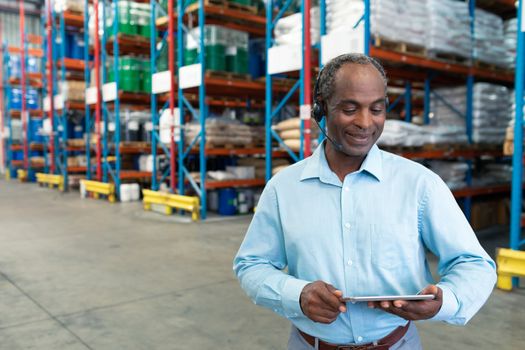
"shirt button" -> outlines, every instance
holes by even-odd
[[[363,341],[363,337],[359,336],[358,335],[357,340],[358,342],[362,342]]]
[[[348,260],[347,263],[347,265],[352,266],[353,265],[353,261],[352,260]]]
[[[344,227],[345,225],[345,228],[350,229],[350,223],[346,222],[348,223],[345,223]]]

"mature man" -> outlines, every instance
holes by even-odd
[[[420,349],[421,345],[417,331],[411,321],[427,319],[465,325],[488,299],[496,279],[494,263],[482,248],[450,191],[439,177],[419,164],[380,150],[375,144],[383,129],[388,101],[386,94],[387,80],[382,66],[372,58],[358,54],[345,54],[334,59],[321,71],[315,90],[314,119],[326,117],[327,137],[310,158],[297,163],[280,172],[266,186],[251,224],[234,262],[234,268],[242,287],[256,304],[266,307],[291,320],[293,325],[288,349],[336,349],[343,344],[345,349]],[[362,303],[344,303],[341,297],[415,294],[435,294],[435,300]],[[438,271],[441,280],[434,285],[426,258],[426,248],[439,258]]]

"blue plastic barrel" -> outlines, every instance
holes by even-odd
[[[37,110],[39,107],[39,98],[37,90],[33,89],[28,89],[26,92],[26,105],[28,110]]]
[[[220,215],[230,216],[237,214],[237,193],[235,189],[231,188],[227,188],[219,190],[219,206],[218,211]]]
[[[21,97],[22,93],[22,90],[18,88],[13,88],[11,89],[10,102],[10,108],[16,110],[21,110],[22,106],[22,101]]]
[[[31,141],[39,143],[43,143],[44,139],[42,135],[40,135],[39,130],[42,129],[43,125],[43,120],[41,119],[37,119],[31,118],[29,124],[29,132],[30,136],[29,136]]]

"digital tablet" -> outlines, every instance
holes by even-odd
[[[343,301],[356,303],[357,302],[382,301],[393,301],[397,300],[416,301],[432,300],[435,299],[435,295],[431,294],[427,294],[423,295],[399,295],[395,296],[391,295],[387,296],[370,296],[350,297],[346,297],[342,298]]]

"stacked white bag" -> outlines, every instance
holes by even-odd
[[[504,30],[504,37],[505,49],[506,53],[504,54],[505,66],[510,69],[513,69],[515,66],[517,42],[517,18],[513,18],[505,21],[503,26]]]
[[[473,104],[472,139],[474,143],[503,143],[505,136],[505,131],[508,124],[512,117],[509,99],[509,90],[504,86],[487,83],[475,83],[473,91]],[[434,97],[431,103],[431,108],[435,117],[431,119],[431,123],[438,125],[447,125],[466,126],[464,118],[461,117],[443,102]],[[437,89],[436,92],[458,111],[465,113],[466,109],[466,104],[467,90],[465,86]]]
[[[480,9],[476,9],[475,14],[475,44],[474,57],[478,60],[483,62],[500,66],[507,66],[507,53],[506,46],[501,44],[504,43],[504,29],[502,19],[496,15]]]
[[[295,13],[295,14],[283,17],[276,23],[274,33],[275,45],[279,46],[282,45],[301,45],[302,41],[302,30],[303,26],[301,13]],[[311,44],[314,45],[320,41],[320,13],[319,7],[312,7],[310,10],[310,22]]]
[[[379,146],[416,147],[428,144],[435,144],[466,143],[467,139],[464,127],[451,126],[447,125],[418,125],[398,120],[387,119],[385,123],[383,132],[378,141]]]
[[[420,46],[424,46],[426,41],[426,33],[427,17],[425,3],[419,0],[371,0],[371,30],[372,34],[391,41],[399,41]],[[364,2],[361,0],[326,0],[326,17],[327,33],[343,30],[351,30],[364,14]]]
[[[471,42],[470,19],[468,3],[450,0],[425,0],[427,9],[428,29],[428,39],[426,47],[430,52],[441,53],[454,54],[465,58],[469,58],[471,54]]]
[[[466,162],[456,161],[452,161],[432,160],[427,162],[431,170],[437,174],[438,174],[451,190],[466,187],[467,185],[466,181],[466,177],[468,169],[468,165]]]

